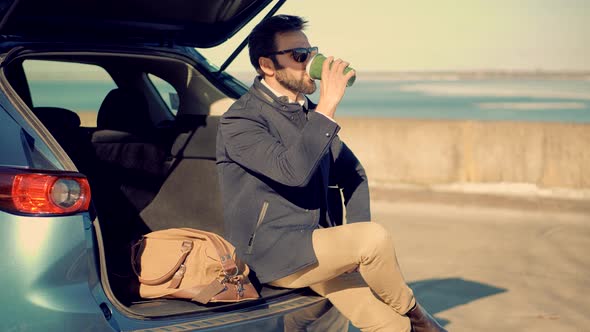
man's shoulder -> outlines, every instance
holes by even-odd
[[[227,119],[230,118],[242,118],[261,119],[265,116],[263,110],[269,106],[255,96],[250,90],[247,93],[243,95],[224,113],[223,118]]]

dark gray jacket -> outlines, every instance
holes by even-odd
[[[307,112],[299,103],[288,103],[277,97],[261,83],[258,77],[249,91],[237,101],[221,118],[217,138],[217,166],[220,177],[227,240],[236,246],[238,256],[252,268],[260,282],[265,283],[287,276],[317,261],[312,245],[312,231],[319,227],[320,220],[325,225],[342,224],[342,204],[339,187],[343,192],[347,222],[370,221],[369,195],[367,179],[363,168],[355,156],[338,137],[339,126],[328,118],[311,110]]]

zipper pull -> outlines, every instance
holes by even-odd
[[[248,242],[248,247],[246,252],[247,254],[251,254],[253,249],[253,245],[256,233],[258,230],[264,219],[268,209],[269,205],[268,201],[264,201],[257,221],[255,229],[250,238]]]
[[[248,242],[248,245],[246,253],[249,254],[251,254],[253,249],[253,244],[255,236],[255,233],[253,233],[250,238]]]

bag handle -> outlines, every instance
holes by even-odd
[[[181,255],[177,262],[171,270],[159,278],[149,280],[141,277],[137,270],[136,264],[137,260],[137,250],[136,248],[144,243],[145,237],[132,246],[131,251],[131,264],[133,271],[138,278],[140,283],[151,286],[159,285],[171,279],[183,264],[193,248],[193,242],[189,240],[182,241],[181,249]]]

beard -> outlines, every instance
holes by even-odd
[[[285,88],[295,92],[305,94],[307,95],[312,94],[316,91],[317,87],[315,81],[311,80],[304,71],[299,79],[292,77],[283,69],[276,70],[276,80]]]

